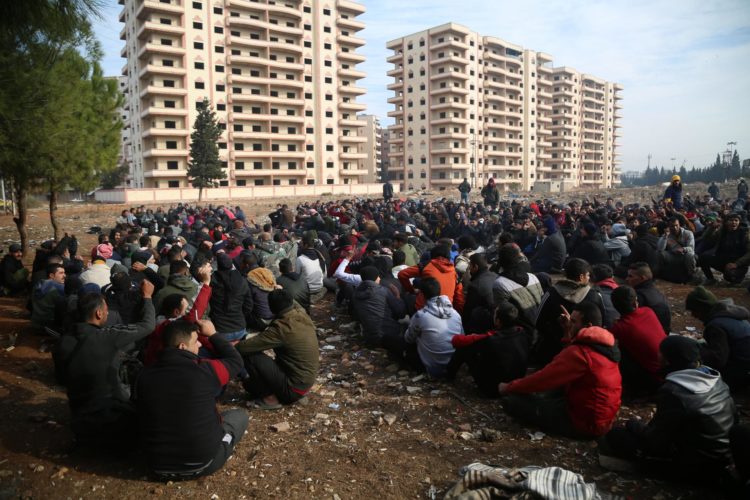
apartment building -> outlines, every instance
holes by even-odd
[[[395,66],[388,74],[395,79],[387,88],[395,93],[388,101],[396,108],[387,114],[396,121],[389,129],[389,178],[401,183],[403,189],[452,190],[466,178],[478,187],[494,177],[501,190],[562,190],[580,186],[611,187],[619,182],[616,141],[622,86],[565,67],[553,68],[551,55],[527,49],[495,37],[481,35],[455,23],[448,23],[388,42],[386,47],[393,52],[387,61]]]
[[[118,157],[117,166],[124,164],[130,165],[132,162],[132,144],[130,124],[130,115],[129,111],[130,107],[128,104],[129,100],[127,93],[128,87],[128,78],[124,76],[112,77],[118,83],[118,89],[123,96],[123,103],[118,112],[123,123],[123,127],[121,133],[120,151]]]
[[[361,137],[364,123],[355,116],[366,108],[355,99],[366,92],[355,83],[366,75],[355,67],[365,59],[355,51],[365,43],[355,35],[365,25],[356,19],[366,9],[360,4],[346,0],[118,0],[123,7],[119,18],[124,25],[119,37],[126,42],[120,54],[128,60],[122,71],[127,78],[126,106],[130,117],[131,159],[130,187],[173,188],[189,186],[187,171],[191,133],[199,103],[208,98],[224,131],[219,144],[221,161],[228,177],[220,183],[226,186],[280,186],[363,183],[367,175]]]
[[[390,135],[391,133],[387,127],[382,129],[381,136],[381,164],[380,181],[385,182],[386,180],[391,178],[389,174],[390,162],[389,158],[390,144]]]
[[[374,115],[359,115],[358,119],[364,122],[363,133],[363,138],[364,151],[367,156],[365,160],[365,168],[367,171],[366,182],[371,183],[380,182],[382,171],[382,159],[383,155],[382,144],[382,129],[379,118]]]

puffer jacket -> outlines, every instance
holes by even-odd
[[[428,373],[432,376],[438,377],[446,375],[446,369],[454,352],[454,348],[450,339],[455,335],[463,333],[461,318],[451,305],[450,301],[446,295],[430,298],[421,310],[417,311],[411,319],[409,327],[404,336],[404,340],[409,343],[416,343],[419,356]]]
[[[547,236],[536,249],[534,253],[530,259],[531,267],[534,272],[551,272],[552,268],[558,269],[562,269],[566,254],[566,247],[564,238],[559,230]]]
[[[596,304],[600,309],[604,324],[608,324],[608,319],[600,293],[598,289],[569,280],[563,279],[553,285],[543,297],[538,312],[535,324],[540,336],[533,355],[534,360],[540,365],[546,364],[563,349],[562,342],[563,330],[558,320],[561,313],[560,306],[564,306],[570,313],[576,304],[586,301]]]
[[[696,369],[679,370],[668,374],[665,382],[660,389],[656,412],[652,420],[637,435],[639,447],[650,453],[660,456],[669,456],[683,463],[725,463],[730,459],[729,432],[736,421],[736,409],[728,387],[715,370],[704,366]]]
[[[510,274],[505,272],[494,281],[492,289],[493,299],[494,304],[498,304],[506,299],[518,308],[520,314],[519,318],[528,326],[533,327],[537,313],[538,308],[542,300],[544,293],[539,279],[533,274],[529,273],[525,273],[525,275]],[[524,276],[526,277],[525,284],[523,278]]]
[[[466,324],[476,309],[486,308],[491,315],[494,306],[493,289],[493,284],[497,278],[497,274],[488,270],[483,270],[478,273],[473,275],[465,288],[465,302],[462,314]]]
[[[566,397],[568,413],[575,428],[581,433],[588,436],[601,436],[610,430],[621,403],[622,383],[619,367],[620,354],[615,344],[615,340],[611,333],[601,327],[588,327],[580,330],[569,345],[562,350],[547,366],[529,376],[511,382],[507,388],[507,393],[534,393],[563,388]]]
[[[211,278],[211,286],[212,292],[210,302],[211,308],[210,317],[218,333],[233,333],[247,328],[246,317],[252,314],[253,304],[248,283],[239,271],[233,270],[221,270],[214,273]]]
[[[365,341],[368,345],[379,346],[384,334],[396,336],[400,336],[401,328],[397,320],[405,316],[406,311],[404,302],[396,297],[387,289],[374,281],[364,280],[354,292],[352,302],[354,313],[361,324]]]
[[[463,310],[464,300],[463,288],[461,283],[457,281],[457,275],[454,266],[450,260],[442,257],[438,257],[429,261],[421,270],[419,266],[410,266],[398,273],[398,278],[405,291],[414,292],[414,288],[410,282],[411,278],[435,278],[440,284],[441,290],[440,294],[447,297],[452,305],[459,313]],[[425,299],[422,293],[418,292],[415,306],[417,310],[421,309],[425,304]]]
[[[707,343],[701,345],[701,356],[704,363],[722,372],[727,369],[734,372],[741,371],[746,372],[750,371],[750,321],[750,311],[743,307],[735,305],[729,301],[720,301],[709,311],[709,318],[706,322],[703,337]]]

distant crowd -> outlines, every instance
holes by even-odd
[[[466,367],[483,397],[496,398],[506,413],[546,432],[581,439],[598,439],[602,466],[637,465],[651,472],[721,478],[731,463],[738,483],[748,480],[748,429],[739,420],[732,394],[750,387],[750,311],[722,297],[721,286],[743,286],[750,262],[747,186],[742,180],[735,195],[722,200],[716,185],[696,200],[683,195],[678,175],[661,198],[646,206],[592,198],[560,203],[547,199],[505,201],[491,179],[473,200],[468,181],[457,187],[460,200],[398,199],[387,182],[381,198],[306,202],[293,207],[283,204],[258,223],[237,207],[179,204],[154,210],[140,207],[122,211],[111,229],[91,228],[99,243],[83,250],[72,235],[40,245],[31,270],[23,266],[20,246],[12,245],[0,264],[3,293],[28,297],[32,326],[38,333],[58,339],[53,355],[57,377],[67,388],[76,443],[86,446],[144,447],[151,471],[160,478],[192,478],[220,469],[248,426],[244,408],[218,413],[215,406],[231,379],[240,381],[254,409],[273,410],[307,399],[319,373],[319,349],[311,308],[331,308],[349,313],[358,321],[365,346],[385,349],[394,361],[437,379],[453,380]],[[656,279],[696,285],[685,300],[685,309],[703,324],[698,341],[673,331],[670,303],[654,283]],[[656,399],[656,413],[650,421],[615,422],[622,402]]]

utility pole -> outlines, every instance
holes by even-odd
[[[649,153],[647,157],[647,168],[650,169],[650,162],[652,157],[653,156]]]

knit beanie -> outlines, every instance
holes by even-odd
[[[718,301],[718,300],[714,294],[702,286],[698,286],[686,296],[686,308],[688,311],[705,310],[709,309],[715,305]]]
[[[129,290],[132,284],[131,278],[127,272],[119,272],[111,275],[110,280],[112,284],[112,288],[117,291],[123,292]]]
[[[292,295],[287,290],[281,289],[277,289],[268,294],[268,301],[269,307],[274,316],[278,316],[283,311],[293,306],[294,301]]]
[[[546,227],[547,234],[553,234],[557,232],[555,221],[553,217],[548,216],[544,218],[543,222],[545,229]]]
[[[151,252],[145,251],[138,251],[133,253],[131,259],[132,263],[139,262],[146,265],[153,256]]]
[[[114,263],[111,269],[111,275],[113,275],[117,273],[128,273],[128,268],[125,266],[119,263]]]
[[[698,343],[691,338],[678,335],[670,335],[661,342],[659,349],[667,365],[669,371],[673,371],[691,368],[695,367],[700,361],[700,352]]]

